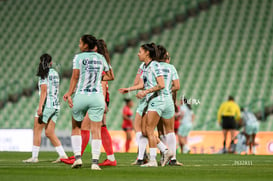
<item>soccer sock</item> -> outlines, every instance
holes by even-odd
[[[72,135],[71,138],[72,147],[74,154],[75,158],[81,157],[81,151],[82,139],[81,135]]]
[[[99,160],[100,154],[100,150],[102,143],[103,142],[99,139],[94,139],[91,141],[92,149],[92,160]]]
[[[33,144],[32,151],[32,158],[35,159],[33,158],[38,158],[39,152],[40,147],[38,146],[34,146]]]
[[[81,154],[82,156],[88,143],[90,138],[90,131],[88,130],[81,130],[82,143],[81,150]]]
[[[107,157],[114,154],[113,150],[112,141],[111,135],[110,135],[108,130],[106,126],[102,126],[101,129],[101,138],[102,144],[107,155]],[[113,159],[114,155],[112,158],[113,160],[110,161],[114,161],[116,159],[114,158]]]
[[[168,151],[167,147],[160,141],[157,145],[158,149],[164,154]]]
[[[141,136],[139,142],[138,158],[139,160],[143,160],[144,158],[144,156],[148,142],[148,141],[147,137]]]
[[[127,140],[126,139],[125,150],[127,153],[129,150],[131,139]]]
[[[149,149],[150,151],[150,160],[152,161],[156,160],[157,150],[156,148],[151,148]]]
[[[135,134],[136,138],[136,142],[139,147],[140,142],[139,144],[142,134],[141,132],[136,132],[136,136]]]
[[[170,133],[166,135],[166,139],[167,145],[169,149],[174,155],[172,158],[172,160],[175,160],[176,158],[176,137],[174,132],[173,132],[171,133]]]
[[[167,145],[167,139],[165,135],[161,135],[160,138],[160,139],[163,143],[163,144]]]
[[[256,154],[256,146],[253,145],[252,148],[252,154]]]
[[[55,147],[56,150],[60,157],[67,157],[67,156],[62,146],[62,145]]]
[[[225,150],[226,146],[226,141],[224,141],[223,143],[223,147]]]

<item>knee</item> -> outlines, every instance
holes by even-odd
[[[49,130],[45,130],[45,136],[49,138],[51,138],[53,134],[53,132]]]

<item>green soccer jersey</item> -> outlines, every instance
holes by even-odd
[[[80,70],[80,74],[79,79],[77,85],[76,94],[83,94],[88,95],[96,93],[103,93],[102,88],[101,82],[102,76],[102,72],[105,71],[105,72],[109,71],[109,66],[103,56],[95,52],[83,52],[76,55],[73,60],[73,69],[78,69]]]
[[[146,90],[151,88],[157,85],[158,84],[156,78],[160,76],[163,76],[162,70],[160,65],[159,62],[155,61],[151,61],[148,65],[144,65],[143,74],[142,72],[141,78],[143,79],[144,85],[144,89]],[[157,96],[160,98],[163,98],[163,90],[160,90],[156,92]],[[147,101],[152,95],[156,93],[151,93],[149,94],[147,94],[146,99]]]
[[[174,80],[178,80],[179,78],[176,70],[174,66],[170,64],[164,62],[160,62],[160,65],[162,69],[162,71],[164,78],[165,87],[163,91],[164,95],[171,95],[172,81]]]
[[[59,76],[57,71],[56,71],[52,68],[50,68],[49,71],[48,76],[42,80],[40,76],[39,79],[38,85],[39,89],[39,96],[41,93],[41,86],[42,84],[46,84],[47,86],[47,94],[46,99],[44,105],[44,106],[49,108],[60,109],[59,98],[59,83],[60,81]]]

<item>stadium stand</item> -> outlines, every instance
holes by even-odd
[[[134,80],[135,74],[140,63],[137,57],[138,48],[145,41],[139,42],[138,38],[149,42],[153,41],[166,46],[171,55],[171,60],[179,72],[181,85],[179,96],[183,95],[189,98],[200,100],[201,104],[193,106],[196,116],[195,130],[217,130],[216,115],[219,105],[231,94],[235,96],[236,101],[241,105],[250,107],[255,112],[263,110],[267,106],[272,106],[273,98],[272,89],[273,79],[272,40],[273,30],[272,26],[273,8],[273,1],[239,1],[235,0],[225,1],[216,6],[211,6],[208,11],[197,11],[200,7],[205,7],[207,0],[197,0],[171,1],[172,3],[165,5],[166,1],[160,0],[161,3],[146,4],[144,0],[139,1],[127,0],[119,0],[117,5],[106,0],[96,1],[91,5],[86,1],[42,1],[42,3],[31,0],[27,0],[23,3],[13,0],[0,2],[0,15],[9,14],[0,23],[1,27],[8,27],[1,30],[1,54],[6,55],[0,63],[0,71],[6,73],[1,80],[0,85],[1,89],[0,100],[11,99],[10,95],[24,92],[27,87],[35,88],[37,80],[34,75],[37,67],[33,57],[39,57],[43,50],[49,52],[61,66],[55,65],[62,70],[69,70],[71,66],[73,55],[78,51],[77,44],[80,35],[92,31],[96,36],[105,38],[111,51],[117,51],[122,53],[114,53],[112,57],[112,66],[115,72],[115,81],[109,83],[111,97],[110,110],[107,118],[109,128],[116,130],[121,129],[121,110],[123,106],[123,96],[118,93],[118,88],[130,86]],[[31,97],[23,97],[16,103],[8,102],[4,108],[0,110],[0,128],[32,128],[33,118],[38,97],[36,90]],[[71,129],[70,123],[71,117],[68,106],[62,100],[62,108],[57,129]],[[261,130],[268,131],[273,130],[273,116],[268,116],[266,122],[261,122]],[[69,83],[68,79],[63,78],[61,84],[61,95],[68,89]],[[9,51],[15,41],[14,53]],[[128,49],[127,44],[136,46]],[[133,93],[130,96],[137,101]],[[107,11],[101,11],[103,6]],[[23,11],[27,8],[31,11]],[[174,23],[180,21],[184,23]]]

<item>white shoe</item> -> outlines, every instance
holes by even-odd
[[[65,155],[66,156],[60,156],[54,161],[51,162],[53,163],[60,163],[62,161],[59,159],[65,159],[69,158]]]
[[[155,160],[151,160],[147,163],[140,166],[142,167],[158,167],[157,161]]]
[[[72,168],[80,168],[82,165],[82,160],[80,159],[79,159],[75,160],[75,161],[71,167]]]
[[[91,166],[91,170],[101,170],[101,169],[98,164],[92,164]]]
[[[167,152],[162,155],[164,155],[164,159],[161,165],[163,167],[168,163],[173,156],[173,154],[169,149]]]
[[[38,163],[39,162],[38,158],[30,158],[26,160],[23,160],[23,163]]]

